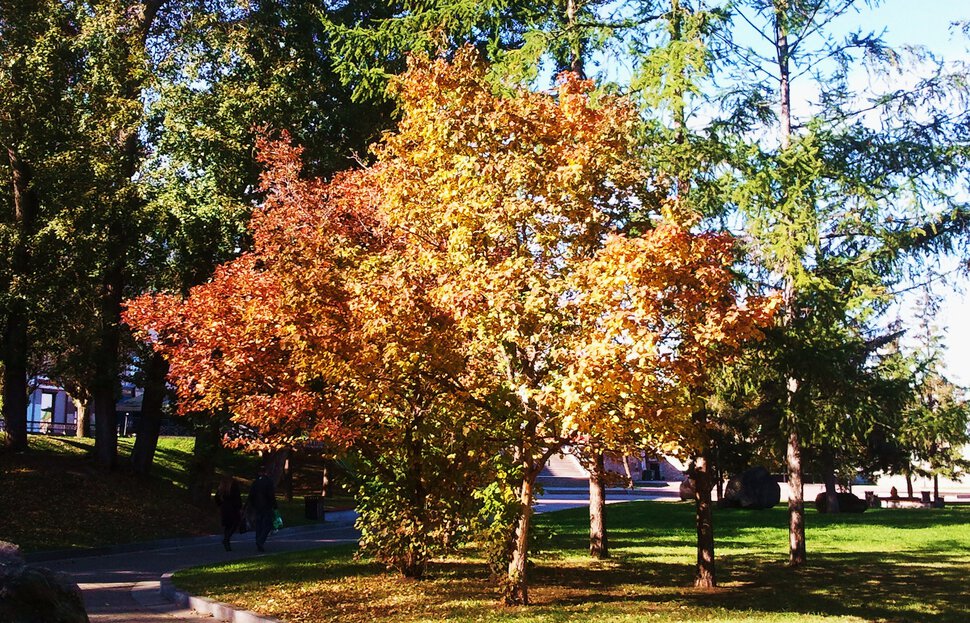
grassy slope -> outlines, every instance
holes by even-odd
[[[107,473],[96,467],[92,459],[94,440],[31,435],[31,451],[20,455],[0,453],[0,539],[17,543],[25,551],[86,548],[174,537],[195,536],[221,532],[217,508],[214,503],[196,507],[189,501],[187,493],[189,463],[192,457],[194,439],[189,437],[164,437],[160,439],[151,476],[140,478],[127,469],[133,438],[119,439],[119,471]],[[320,486],[319,466],[302,460],[295,479],[295,499],[289,503],[278,493],[280,508],[286,527],[306,523],[302,495]],[[242,481],[244,500],[249,478],[255,473],[256,457],[226,451],[217,458],[217,470],[234,473]],[[327,506],[346,506],[353,503],[346,495],[336,495]]]
[[[155,468],[151,477],[141,478],[124,469],[109,473],[99,470],[89,457],[94,440],[31,436],[31,451],[20,455],[0,454],[0,538],[19,544],[26,551],[100,546],[168,537],[207,534],[218,530],[218,517],[212,509],[196,507],[189,503],[185,487],[185,465],[191,455],[193,440],[189,438],[167,438],[160,441]],[[121,464],[126,466],[131,440],[120,440]]]
[[[781,508],[755,513],[719,511],[716,516],[720,588],[710,592],[690,589],[693,558],[692,508],[686,504],[639,502],[609,508],[614,560],[590,561],[584,554],[588,532],[585,508],[542,516],[538,522],[553,534],[532,571],[531,608],[500,608],[480,563],[472,559],[439,561],[430,567],[428,580],[406,582],[370,563],[354,560],[350,547],[262,558],[227,566],[183,571],[175,581],[191,591],[293,621],[392,622],[439,620],[540,622],[589,620],[619,622],[649,621],[778,622],[783,621],[841,623],[869,621],[964,623],[970,608],[965,582],[970,566],[970,508],[938,511],[878,510],[855,516],[826,516],[809,512],[809,566],[797,572],[786,569],[787,515]]]

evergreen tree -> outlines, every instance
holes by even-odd
[[[901,58],[872,34],[835,35],[833,25],[861,3],[821,0],[749,0],[732,5],[735,26],[751,25],[754,33],[747,39],[735,36],[722,65],[733,86],[725,100],[730,111],[719,123],[721,131],[740,138],[732,164],[737,176],[732,197],[751,237],[753,268],[763,283],[782,292],[786,307],[770,365],[776,372],[777,415],[785,438],[790,490],[790,564],[795,567],[806,562],[802,489],[803,445],[842,433],[817,394],[843,363],[863,370],[866,358],[857,345],[878,341],[874,321],[889,303],[908,253],[932,242],[942,242],[966,227],[968,210],[961,199],[968,146],[964,112],[955,113],[951,103],[965,96],[962,82],[941,66],[912,88],[881,94],[855,94],[850,73],[862,57],[882,68]],[[852,411],[843,405],[835,411],[843,417]],[[926,224],[936,224],[928,236]],[[792,96],[802,84],[801,97]]]

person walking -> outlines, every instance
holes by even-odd
[[[272,481],[267,474],[266,465],[260,465],[257,477],[252,484],[248,498],[247,505],[254,517],[254,527],[257,550],[263,553],[265,542],[273,527],[274,511],[278,508],[275,496],[275,489]]]
[[[219,484],[216,494],[216,503],[220,506],[221,521],[224,531],[223,545],[226,551],[231,551],[230,537],[240,526],[242,507],[242,499],[239,485],[232,474],[225,474]]]

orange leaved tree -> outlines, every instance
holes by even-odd
[[[365,191],[353,176],[338,177],[331,185],[299,178],[299,150],[284,142],[263,141],[259,148],[267,169],[263,177],[264,205],[252,215],[251,227],[253,250],[218,268],[210,281],[191,290],[188,297],[162,294],[143,296],[127,303],[124,320],[169,360],[169,379],[177,392],[179,413],[229,414],[244,435],[241,439],[260,450],[287,447],[297,438],[325,438],[346,442],[353,431],[342,422],[343,407],[338,394],[314,389],[338,383],[346,362],[347,301],[336,261],[343,243],[364,236],[366,218],[356,209],[371,202],[357,200]],[[306,375],[307,353],[314,353],[314,376]],[[320,365],[319,359],[326,357],[328,366]]]
[[[181,413],[229,414],[234,428],[226,435],[236,443],[263,450],[286,448],[306,440],[323,441],[354,452],[362,483],[358,497],[362,548],[410,578],[420,576],[429,557],[453,543],[463,516],[475,513],[474,489],[484,487],[492,473],[480,464],[494,438],[491,425],[461,386],[466,337],[446,310],[439,309],[426,293],[436,286],[437,276],[399,251],[409,241],[400,231],[385,226],[380,189],[371,170],[341,174],[328,183],[300,178],[300,150],[283,141],[262,141],[258,149],[267,168],[262,180],[267,199],[251,218],[252,250],[218,269],[210,282],[192,289],[187,298],[168,295],[145,296],[129,302],[125,318],[168,359]]]

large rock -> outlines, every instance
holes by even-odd
[[[0,620],[4,623],[89,623],[79,588],[68,575],[25,564],[18,547],[11,543],[0,541]]]
[[[837,494],[840,513],[861,513],[866,511],[868,507],[868,503],[864,500],[853,494],[848,492],[839,492]],[[826,492],[822,491],[815,499],[815,506],[818,511],[822,513],[828,513]]]
[[[724,497],[724,505],[748,509],[768,509],[780,503],[780,486],[764,467],[754,467],[737,476],[732,477],[725,488]]]
[[[695,500],[695,484],[693,479],[688,477],[681,481],[679,488],[679,496],[682,501],[691,501]]]
[[[13,564],[23,564],[25,563],[20,550],[17,545],[9,542],[0,540],[0,565]]]

